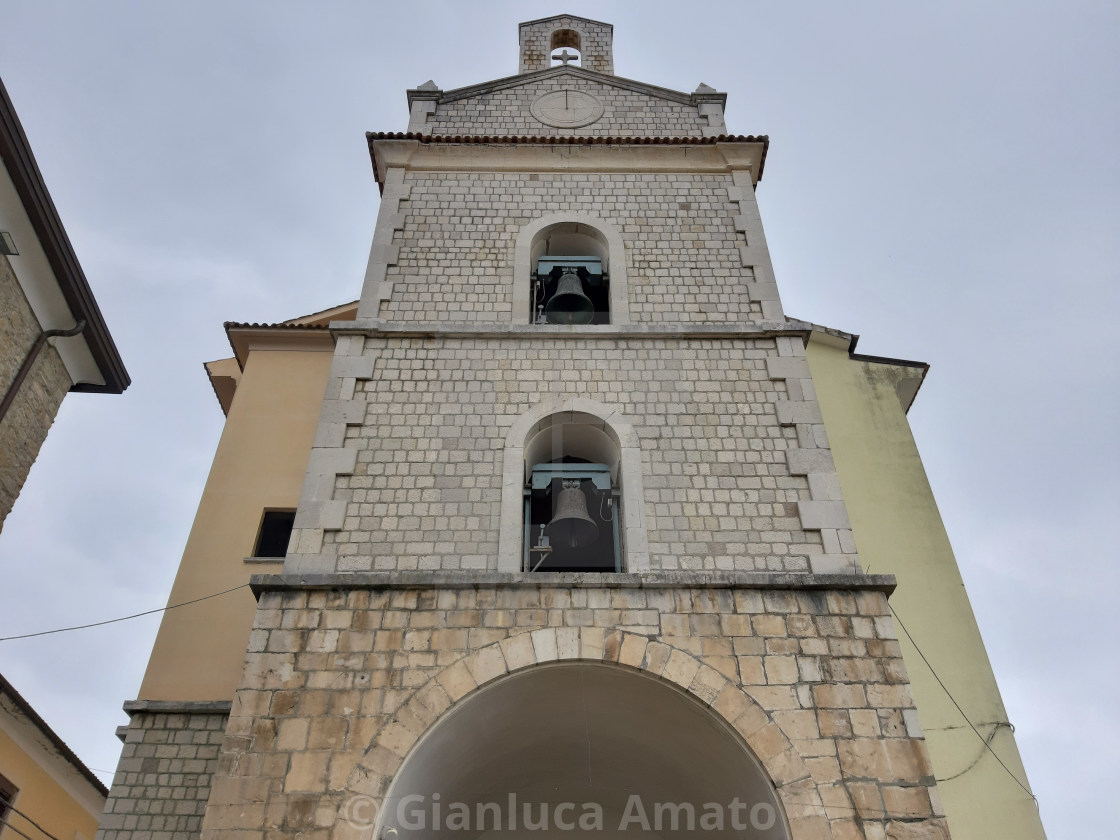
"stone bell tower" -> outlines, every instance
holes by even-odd
[[[894,578],[863,574],[805,349],[814,326],[785,317],[754,195],[768,155],[768,137],[729,134],[723,116],[726,95],[704,85],[688,94],[614,76],[611,25],[565,15],[521,24],[519,75],[448,91],[431,82],[409,91],[409,132],[367,135],[381,202],[357,315],[331,324],[333,359],[283,572],[254,578],[258,609],[203,823],[203,837],[331,837],[481,836],[525,830],[661,836],[691,827],[714,834],[765,838],[948,837],[887,602]]]

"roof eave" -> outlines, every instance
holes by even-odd
[[[928,363],[891,357],[855,353],[860,336],[814,323],[788,317],[790,322],[807,327],[810,335],[822,339],[825,343],[846,351],[850,360],[913,369],[916,374],[913,378],[915,383],[904,400],[900,393],[900,401],[905,414],[912,406],[930,368]]]
[[[82,334],[104,380],[104,385],[85,383],[74,385],[72,391],[122,394],[131,381],[92,292],[43,179],[21,124],[6,90],[0,80],[0,154],[48,261],[62,295],[76,320],[84,319],[87,325]]]
[[[0,673],[0,694],[6,694],[20,711],[35,725],[59,752],[103,797],[107,797],[109,792],[105,785],[81,760],[65,742],[54,731],[19,692]]]
[[[327,326],[321,326],[286,324],[267,324],[227,322],[224,325],[229,342],[239,367],[243,371],[251,350],[266,346],[275,349],[316,349],[329,350],[333,349],[333,339]]]

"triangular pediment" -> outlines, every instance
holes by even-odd
[[[558,66],[548,69],[507,77],[478,84],[440,92],[439,102],[446,103],[484,96],[500,91],[530,86],[542,81],[569,77],[575,82],[591,82],[685,105],[695,105],[695,100],[691,94],[609,74],[601,73],[576,66]]]
[[[708,137],[713,123],[708,117],[714,108],[721,126],[725,94],[705,89],[691,94],[567,64],[446,91],[417,88],[409,91],[410,107],[422,102],[424,112],[420,117],[416,107],[408,130],[423,134],[452,136],[459,135],[563,135],[578,129],[581,134],[628,137]],[[546,97],[559,95],[562,91],[577,91],[588,116],[584,119],[550,118]],[[557,111],[553,101],[551,111]]]

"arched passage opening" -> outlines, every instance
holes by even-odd
[[[532,667],[515,673],[471,695],[433,727],[409,755],[393,781],[381,811],[379,837],[486,838],[532,835],[544,837],[664,837],[687,834],[706,836],[788,840],[790,834],[775,789],[756,758],[724,721],[695,699],[668,683],[619,666],[584,661]]]

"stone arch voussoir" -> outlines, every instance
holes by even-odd
[[[522,632],[468,653],[421,685],[381,728],[346,783],[348,797],[370,797],[379,807],[394,777],[427,732],[459,704],[467,701],[486,686],[511,674],[537,666],[569,662],[611,663],[664,680],[716,713],[750,748],[776,789],[790,823],[793,838],[832,839],[830,818],[850,817],[850,809],[829,814],[804,759],[776,721],[742,687],[686,651],[649,637],[620,630],[605,631],[601,628],[585,627],[577,628],[544,628]]]

